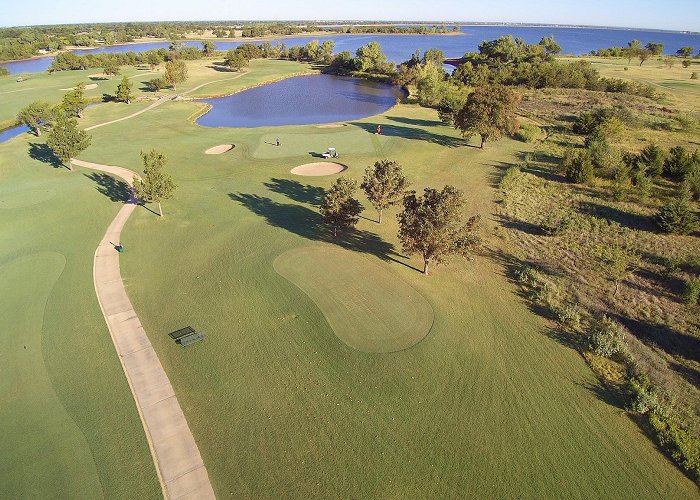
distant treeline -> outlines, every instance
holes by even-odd
[[[52,52],[71,46],[87,47],[101,45],[110,45],[130,42],[137,38],[153,37],[174,40],[181,39],[188,35],[202,36],[210,31],[216,38],[233,38],[239,31],[242,37],[284,36],[323,31],[342,33],[364,33],[437,34],[459,29],[458,27],[448,28],[443,25],[422,25],[408,26],[374,25],[370,24],[361,26],[343,25],[326,25],[315,23],[285,23],[218,21],[207,22],[117,23],[64,25],[9,28],[0,28],[0,61],[29,58],[43,51]]]
[[[634,58],[638,58],[641,64],[652,56],[661,56],[664,52],[665,46],[663,43],[649,42],[644,45],[638,40],[631,40],[627,46],[602,48],[597,50],[592,50],[589,54],[593,56],[604,57],[619,57],[628,58],[629,61]],[[692,57],[695,49],[689,46],[684,46],[676,50],[675,54],[680,57],[687,58]],[[700,52],[695,56],[700,58]]]

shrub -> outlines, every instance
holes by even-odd
[[[160,77],[148,81],[148,86],[152,91],[156,92],[168,86],[168,84],[165,80],[164,78]]]
[[[592,133],[597,127],[599,123],[593,113],[587,112],[582,112],[577,118],[573,126],[573,131],[578,134],[583,135],[588,135]]]
[[[692,154],[682,146],[676,146],[670,149],[669,154],[664,163],[663,172],[672,179],[679,181],[684,179],[691,171],[694,163],[700,163],[700,156],[696,153]]]
[[[682,65],[684,68],[688,68],[690,65],[691,64],[689,60],[684,60],[682,61]]]
[[[690,304],[697,304],[700,297],[700,277],[695,277],[690,279],[685,282],[685,288],[683,294],[683,299],[685,303]]]
[[[515,138],[520,141],[527,143],[529,143],[535,140],[539,134],[540,130],[536,125],[529,124],[523,123],[515,134]]]
[[[591,351],[598,355],[610,358],[620,354],[626,353],[627,348],[623,332],[619,324],[605,315],[595,323],[589,337],[589,347]]]
[[[519,165],[515,165],[508,168],[506,172],[500,181],[499,186],[500,190],[505,191],[509,190],[515,183],[521,174],[521,169]]]
[[[555,312],[557,320],[559,324],[572,330],[578,329],[581,323],[581,312],[579,307],[574,304],[566,304],[557,308]]]
[[[690,78],[690,79],[695,80],[699,79],[698,78],[698,73],[696,72],[692,72]]]
[[[656,215],[656,222],[663,231],[668,233],[683,234],[691,234],[697,227],[698,219],[690,207],[691,195],[689,187],[684,183],[676,197],[660,208]]]
[[[675,117],[676,121],[678,122],[679,126],[682,130],[687,131],[694,129],[698,125],[698,121],[696,117],[689,113],[681,113]]]
[[[696,479],[700,479],[700,439],[695,436],[692,428],[683,425],[678,415],[667,409],[660,407],[655,411],[650,413],[649,422],[657,437],[660,445],[669,452],[672,458],[693,475]]]
[[[663,173],[664,163],[666,156],[666,152],[655,143],[651,143],[643,148],[639,155],[636,158],[636,162],[646,167],[647,174],[652,177],[658,177]]]
[[[650,412],[654,412],[658,409],[659,405],[657,394],[649,384],[637,378],[632,378],[629,383],[629,389],[631,400],[628,406],[628,410],[641,414],[646,414]]]
[[[563,164],[567,180],[573,183],[583,183],[590,182],[593,178],[594,174],[594,170],[590,152],[586,151],[582,151],[572,157],[567,158],[566,155]]]
[[[547,210],[541,219],[539,225],[543,233],[549,236],[558,236],[566,233],[573,225],[574,212],[570,207],[565,206]]]

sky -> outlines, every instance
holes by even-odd
[[[324,0],[290,1],[278,0],[109,0],[0,0],[0,26],[20,26],[24,25],[134,21],[199,20],[341,20],[447,21],[510,22],[560,24],[575,24],[677,30],[700,31],[700,0],[490,0],[477,2],[472,0],[350,0],[342,1]]]

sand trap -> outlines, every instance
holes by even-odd
[[[97,84],[93,83],[94,84],[89,84],[85,85],[84,89],[87,90],[91,90],[97,88],[98,86]],[[63,91],[68,91],[73,90],[76,88],[74,87],[70,87],[72,88],[67,88],[59,89]]]
[[[205,151],[205,154],[216,155],[225,153],[229,151],[235,147],[233,144],[221,144],[223,145],[218,145],[210,148]]]
[[[348,167],[342,164],[331,162],[316,162],[297,166],[289,171],[293,174],[303,176],[323,176],[337,174],[345,171]]]
[[[326,124],[322,125],[318,125],[317,128],[323,129],[328,128],[341,128],[347,126],[346,124]]]

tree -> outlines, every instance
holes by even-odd
[[[638,54],[637,54],[640,60],[640,66],[642,66],[644,62],[652,56],[652,52],[649,50],[645,48],[641,48],[640,50],[639,48]]]
[[[652,55],[657,56],[661,55],[662,54],[664,49],[664,44],[662,43],[658,43],[650,42],[646,44],[645,48],[650,51]]]
[[[423,58],[423,64],[426,65],[430,63],[440,67],[444,64],[445,58],[444,52],[437,48],[432,48],[425,51]]]
[[[631,63],[632,58],[637,56],[641,47],[641,42],[638,40],[633,40],[628,43],[628,47],[624,48],[623,52],[628,59],[628,63]]]
[[[358,70],[362,72],[381,72],[385,70],[387,65],[386,57],[382,50],[381,45],[377,42],[373,41],[357,49],[356,54],[355,63]]]
[[[361,187],[364,191],[367,197],[379,214],[378,224],[381,223],[383,210],[399,202],[403,197],[408,187],[408,182],[404,175],[402,166],[397,161],[382,160],[375,162],[374,167],[370,166],[366,168],[364,177]]]
[[[651,143],[643,148],[637,157],[637,161],[646,167],[646,171],[650,177],[658,177],[663,173],[664,163],[666,156],[666,152],[655,143]]]
[[[214,52],[216,48],[214,42],[210,40],[204,40],[206,41],[202,41],[202,51],[203,55],[208,56],[214,53]]]
[[[358,223],[359,215],[364,209],[358,200],[352,198],[357,188],[356,181],[343,177],[339,177],[331,187],[324,197],[320,210],[324,223],[332,226],[334,238],[336,236],[338,228],[353,227]]]
[[[626,278],[638,267],[639,261],[639,257],[633,250],[625,248],[618,243],[610,245],[601,245],[594,250],[594,254],[602,272],[606,275],[609,280],[613,282],[615,287],[614,294],[618,294],[620,283]]]
[[[177,84],[181,83],[187,80],[187,68],[183,60],[174,60],[166,63],[164,78],[167,83],[173,87],[173,90],[177,90],[176,89]]]
[[[227,52],[227,54],[223,64],[233,71],[238,71],[247,66],[249,62],[241,52],[232,49]]]
[[[326,64],[328,64],[332,61],[333,57],[333,51],[336,43],[332,40],[326,40],[321,43],[319,50],[319,59]]]
[[[160,56],[157,51],[148,51],[147,55],[146,56],[147,63],[149,64],[150,68],[152,71],[162,62],[162,58]]]
[[[444,262],[451,254],[464,255],[479,242],[475,232],[479,217],[474,215],[463,225],[461,209],[464,204],[464,198],[462,192],[452,186],[447,185],[441,191],[431,188],[425,188],[423,196],[419,198],[413,191],[403,199],[404,210],[398,215],[399,227],[398,236],[406,253],[411,254],[418,253],[422,256],[424,264],[423,273],[428,276],[430,262],[437,264]]]
[[[304,52],[304,58],[309,61],[316,61],[319,57],[319,44],[318,40],[312,40],[306,44],[303,50]]]
[[[51,148],[54,153],[68,169],[72,171],[71,159],[76,156],[89,147],[91,141],[91,137],[86,131],[77,129],[77,120],[60,112],[49,133],[46,144]]]
[[[149,80],[147,83],[148,87],[155,92],[157,92],[164,88],[168,85],[164,78],[160,77]]]
[[[37,137],[41,135],[42,129],[51,122],[53,113],[51,105],[47,102],[41,101],[34,101],[19,112],[17,116],[17,121],[28,126],[33,131]]]
[[[103,73],[111,79],[111,77],[118,74],[120,69],[119,65],[115,59],[111,58],[106,58],[103,65]]]
[[[164,154],[155,150],[152,150],[146,153],[141,153],[144,165],[144,175],[143,179],[134,179],[134,191],[136,196],[144,202],[149,203],[158,203],[159,215],[163,217],[161,201],[172,197],[174,191],[177,187],[171,176],[163,171],[167,159]]]
[[[691,207],[691,199],[692,195],[689,186],[685,183],[683,183],[676,197],[660,208],[656,215],[656,221],[660,228],[666,233],[689,234],[696,230],[698,225],[698,220]]]
[[[688,46],[684,46],[677,50],[676,54],[681,57],[685,58],[689,58],[692,56],[693,52],[694,51],[692,47]]]
[[[539,45],[543,46],[547,54],[554,55],[559,54],[562,50],[560,46],[556,41],[553,35],[548,36],[550,37],[544,37],[540,40]]]
[[[2,65],[0,65],[0,77],[2,77],[9,76],[10,74],[9,70],[4,66]]]
[[[116,96],[116,100],[123,103],[129,104],[133,98],[132,86],[130,81],[125,75],[117,88]]]
[[[499,84],[477,87],[467,98],[466,105],[456,114],[454,127],[458,129],[466,139],[474,134],[479,134],[481,138],[481,149],[488,140],[498,140],[506,133],[514,134],[518,128],[518,123],[516,117],[516,110],[520,100],[520,96],[509,88]]]
[[[87,105],[87,101],[84,95],[85,84],[81,82],[64,96],[61,103],[61,108],[70,116],[75,116],[82,119],[82,112]]]

